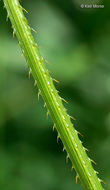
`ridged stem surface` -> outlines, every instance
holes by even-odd
[[[80,180],[85,190],[103,190],[103,189],[100,182],[101,182],[92,166],[91,161],[88,157],[82,144],[78,136],[78,132],[75,130],[70,117],[67,113],[62,103],[62,99],[59,95],[57,91],[54,86],[53,81],[48,71],[45,67],[44,65],[44,61],[39,52],[39,51],[38,47],[33,38],[31,33],[31,29],[28,25],[27,21],[23,13],[23,9],[20,4],[18,0],[4,0],[4,7],[6,8],[7,12],[7,16],[9,17],[12,24],[13,31],[13,35],[16,34],[19,44],[21,47],[23,55],[24,55],[29,68],[29,75],[32,74],[39,91],[38,95],[41,95],[44,101],[45,105],[47,109],[47,115],[49,114],[53,121],[54,125],[58,133],[58,138],[60,138],[63,144],[64,148],[67,153],[67,159],[69,158],[71,160],[73,168],[75,169],[77,177],[81,179]]]

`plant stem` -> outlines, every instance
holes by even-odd
[[[63,141],[64,150],[66,150],[67,154],[67,159],[69,158],[70,159],[72,163],[72,167],[75,169],[77,177],[75,178],[79,177],[83,186],[85,190],[102,190],[101,181],[97,176],[97,175],[92,166],[91,161],[88,157],[85,151],[85,149],[82,145],[81,141],[79,140],[78,133],[74,128],[69,115],[67,113],[62,103],[62,98],[59,96],[57,91],[54,86],[53,81],[44,65],[44,61],[39,52],[39,51],[38,47],[33,38],[31,33],[31,29],[28,25],[27,21],[23,13],[23,9],[20,4],[18,0],[4,0],[4,6],[6,9],[9,17],[12,24],[13,31],[13,35],[16,34],[19,44],[21,47],[23,55],[24,55],[29,68],[29,77],[32,72],[33,77],[35,81],[35,86],[37,83],[37,86],[39,90],[38,97],[41,95],[44,101],[45,105],[47,109],[47,115],[49,114],[52,119],[54,123],[54,127],[55,127],[58,133],[58,135],[57,139],[59,138]]]

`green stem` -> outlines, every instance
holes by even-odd
[[[26,18],[24,17],[23,10],[18,0],[4,0],[4,6],[6,9],[9,17],[12,24],[13,30],[13,35],[16,34],[20,47],[21,45],[22,52],[24,55],[29,68],[29,76],[32,72],[33,77],[35,81],[35,86],[37,83],[37,86],[39,90],[38,96],[41,95],[44,101],[47,108],[47,112],[51,117],[54,123],[54,126],[58,132],[58,138],[61,138],[62,141],[65,149],[67,153],[67,159],[69,158],[71,160],[73,168],[74,168],[77,174],[77,177],[79,177],[83,186],[85,190],[102,190],[101,181],[97,176],[97,175],[92,166],[91,161],[88,157],[85,151],[85,149],[82,145],[81,141],[79,140],[78,133],[74,128],[72,123],[71,122],[70,117],[67,113],[62,103],[62,98],[58,95],[57,91],[54,86],[52,79],[49,74],[46,68],[45,68],[43,59],[40,54],[38,48],[38,46],[36,45],[31,33],[31,29],[28,25]]]

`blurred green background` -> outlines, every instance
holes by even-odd
[[[93,167],[100,172],[99,177],[105,180],[106,184],[104,187],[106,190],[110,190],[110,1],[104,1],[105,9],[80,9],[81,0],[55,0],[22,0],[22,6],[30,12],[26,16],[29,21],[30,26],[36,30],[37,34],[33,33],[36,42],[38,42],[41,54],[52,64],[46,65],[50,72],[52,77],[60,81],[60,83],[55,85],[61,96],[67,100],[69,104],[64,106],[68,109],[68,113],[76,118],[74,124],[76,129],[81,132],[85,137],[80,139],[83,141],[83,145],[89,149],[89,157],[96,161],[97,165]],[[62,153],[62,144],[60,141],[57,145],[56,139],[57,133],[52,131],[52,121],[46,119],[46,111],[43,105],[43,100],[37,101],[37,91],[33,85],[34,81],[28,79],[28,69],[24,59],[21,55],[21,51],[18,45],[16,38],[12,39],[12,30],[10,22],[6,22],[6,11],[3,7],[3,3],[1,0],[0,5],[0,189],[5,190],[72,190],[82,190],[80,182],[76,185],[75,182],[75,171],[71,172],[71,163],[65,164],[66,153]]]

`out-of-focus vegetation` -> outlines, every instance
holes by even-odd
[[[105,9],[83,9],[79,8],[79,1],[73,0],[44,0],[30,0],[22,0],[22,5],[30,12],[27,16],[30,24],[37,32],[37,34],[33,34],[40,47],[41,54],[52,64],[45,64],[52,76],[61,82],[55,85],[59,91],[61,96],[65,98],[70,103],[66,105],[69,114],[76,118],[75,125],[76,129],[84,135],[83,141],[83,145],[90,150],[88,155],[99,164],[93,168],[99,171],[100,177],[106,181],[105,189],[110,190],[110,4],[108,0],[104,1]],[[3,8],[3,2],[0,2],[0,189],[7,190],[34,190],[38,189],[43,190],[81,190],[80,181],[76,186],[75,181],[75,171],[71,172],[71,163],[65,165],[65,153],[62,153],[62,142],[56,143],[56,132],[52,133],[52,123],[50,119],[46,121],[46,111],[43,105],[43,100],[37,101],[37,92],[33,84],[33,79],[28,80],[28,70],[24,59],[21,54],[16,38],[12,39],[12,31],[10,22],[6,22],[6,12]]]

